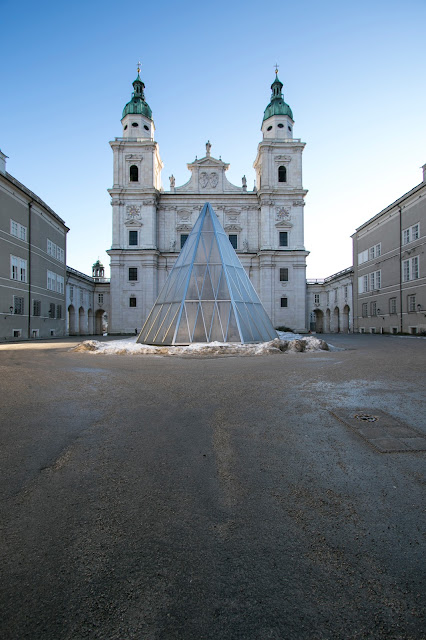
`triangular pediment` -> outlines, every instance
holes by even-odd
[[[138,337],[140,343],[163,345],[188,344],[195,342],[263,342],[275,339],[277,335],[267,314],[248,276],[210,204],[206,203],[184,245]]]

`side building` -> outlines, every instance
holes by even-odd
[[[426,165],[424,165],[422,182],[358,228],[352,236],[353,242],[354,276],[354,331],[362,333],[395,333],[417,334],[426,332],[426,261],[425,257],[426,219]]]
[[[110,300],[109,291],[110,281],[104,275],[104,267],[99,260],[92,266],[92,277],[67,266],[66,292],[67,300],[67,335],[101,335],[107,331],[108,325],[108,313]]]
[[[66,239],[68,228],[60,217],[41,199],[6,171],[6,155],[0,151],[0,340],[12,340],[42,338],[66,335],[65,281],[66,277]]]
[[[350,267],[324,279],[307,280],[307,310],[309,314],[308,325],[311,331],[319,333],[348,333],[353,331],[353,268]]]

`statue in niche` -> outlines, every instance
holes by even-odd
[[[175,188],[175,178],[173,174],[169,177],[170,183],[170,188]]]

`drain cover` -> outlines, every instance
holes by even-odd
[[[412,428],[396,419],[389,414],[381,410],[371,409],[353,411],[342,409],[337,409],[330,412],[330,413],[353,430],[377,450],[383,453],[388,452],[403,452],[426,451],[426,435]]]

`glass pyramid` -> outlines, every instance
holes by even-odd
[[[274,328],[211,205],[206,202],[139,335],[137,342],[158,345],[185,345],[195,342],[231,342],[248,343],[269,341],[277,337]]]

